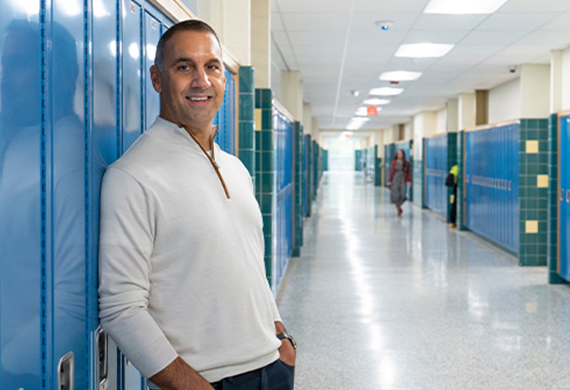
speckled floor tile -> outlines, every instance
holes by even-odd
[[[291,259],[286,281],[279,297],[279,307],[284,321],[299,343],[296,383],[296,390],[536,390],[570,390],[570,286],[547,285],[546,267],[519,267],[515,258],[469,233],[452,230],[436,215],[406,203],[403,218],[397,218],[386,190],[364,182],[358,173],[326,173],[311,218],[306,220],[301,257]]]

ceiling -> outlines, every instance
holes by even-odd
[[[378,80],[382,72],[400,70],[424,72],[418,80],[399,83],[405,92],[393,98],[361,130],[377,129],[409,121],[411,116],[425,110],[441,109],[449,98],[457,97],[460,93],[492,88],[519,76],[518,72],[510,73],[507,66],[526,64],[549,64],[551,50],[567,48],[570,44],[570,0],[510,0],[492,15],[439,15],[422,13],[429,0],[272,0],[272,66],[282,71],[299,71],[303,82],[305,102],[312,104],[312,114],[321,130],[343,130],[367,97],[370,88],[388,86],[390,82]],[[432,59],[414,59],[393,57],[400,44],[420,42],[455,44],[454,48],[444,57]],[[395,23],[389,30],[383,31],[374,24],[379,20],[391,20]],[[360,90],[360,96],[354,97],[350,90]]]

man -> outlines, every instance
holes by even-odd
[[[151,388],[195,390],[208,389],[293,389],[295,342],[285,331],[265,276],[262,219],[248,172],[238,159],[221,151],[213,142],[216,130],[212,128],[213,117],[222,104],[225,82],[221,46],[213,29],[204,22],[193,20],[176,24],[161,37],[151,75],[154,88],[160,94],[161,112],[156,121],[119,160],[106,171],[102,189],[100,255],[100,316],[102,325],[129,359],[150,382]]]

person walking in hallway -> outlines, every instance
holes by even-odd
[[[396,155],[391,164],[388,185],[390,188],[390,196],[391,202],[396,207],[398,216],[401,216],[403,211],[401,206],[407,199],[407,183],[410,183],[410,189],[411,187],[411,178],[410,165],[406,158],[405,152],[401,149],[397,151]]]
[[[107,169],[102,186],[99,255],[99,303],[101,325],[129,360],[147,378],[151,389],[176,390],[293,390],[296,344],[283,325],[271,290],[265,275],[262,218],[253,190],[250,174],[237,158],[222,151],[214,142],[217,129],[212,122],[223,101],[225,82],[222,48],[215,31],[205,23],[195,19],[175,24],[159,40],[154,66],[149,69],[154,88],[160,95],[160,114],[154,123],[121,158]]]
[[[446,180],[446,186],[452,188],[453,192],[451,196],[451,202],[450,219],[449,228],[456,228],[457,206],[457,186],[458,170],[458,166],[456,163],[451,169]]]

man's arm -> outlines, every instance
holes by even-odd
[[[296,352],[289,339],[282,339],[281,342],[281,347],[279,347],[280,359],[285,363],[290,366],[295,366]],[[283,323],[279,321],[275,321],[276,335],[281,333],[286,332],[286,328],[284,327]]]
[[[148,379],[164,390],[212,390],[213,388],[204,378],[185,362],[182,358],[178,357],[169,365],[158,373]]]
[[[154,319],[148,311],[148,301],[150,289],[150,281],[149,277],[151,266],[150,257],[153,249],[155,224],[155,208],[153,198],[131,175],[118,169],[111,168],[106,173],[103,181],[101,201],[101,218],[99,248],[99,314],[102,327],[113,339],[122,351],[145,377],[149,377],[161,371],[177,358],[178,354]]]

